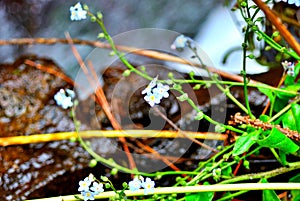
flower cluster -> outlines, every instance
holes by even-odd
[[[178,35],[180,36],[177,36],[173,43],[172,42],[171,49],[181,51],[187,46],[190,44],[190,45],[194,43],[191,42],[194,41],[190,38],[183,35]]]
[[[64,109],[66,109],[73,106],[73,100],[75,97],[75,92],[69,89],[63,90],[65,89],[61,89],[54,95],[54,99],[56,102],[56,104],[60,106]]]
[[[295,75],[294,68],[294,66],[295,68],[294,63],[286,61],[285,61],[281,63],[284,69],[288,75],[293,76]]]
[[[79,1],[75,6],[71,6],[70,9],[71,14],[70,18],[73,22],[74,20],[76,21],[83,20],[81,19],[86,19],[86,17],[87,11],[83,10],[82,6]]]
[[[103,192],[104,191],[103,186],[103,184],[98,182],[95,178],[93,174],[91,174],[83,180],[79,182],[79,186],[78,191],[80,192],[84,199],[84,201],[90,200],[94,200],[95,195],[97,195]]]
[[[141,187],[144,188],[144,194],[146,195],[150,193],[153,193],[154,191],[155,182],[150,179],[151,178],[147,178],[144,180],[145,179],[141,176],[137,177],[136,177],[131,181],[130,181],[128,185],[129,185],[129,189],[132,191],[135,191],[140,189]]]
[[[168,85],[164,85],[161,83],[157,83],[157,80],[158,76],[154,78],[149,84],[142,92],[142,94],[146,94],[146,96],[144,98],[150,105],[152,108],[155,104],[159,104],[162,98],[166,98],[169,97],[169,92],[168,94],[169,87]]]

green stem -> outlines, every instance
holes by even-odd
[[[274,148],[270,148],[270,150],[278,162],[282,164],[282,162],[279,156]]]
[[[299,102],[300,100],[300,98],[297,99],[290,103],[286,106],[280,111],[266,122],[270,123],[273,122],[273,121],[282,115],[290,109],[292,104],[295,103]]]
[[[286,48],[282,46],[277,43],[270,37],[262,31],[257,28],[257,30],[255,30],[255,32],[257,35],[262,37],[267,44],[271,46],[271,47],[279,52],[284,53],[292,57],[297,60],[300,60],[300,58],[294,51],[290,51]]]
[[[106,159],[102,157],[92,150],[84,141],[79,134],[78,136],[77,134],[77,138],[82,147],[96,160],[99,162],[104,164],[112,168],[115,168],[121,171],[125,172],[129,174],[140,175],[151,177],[153,177],[160,176],[160,177],[168,175],[197,175],[197,173],[196,172],[186,171],[171,171],[161,172],[149,173],[141,172],[135,169],[133,170],[122,166],[111,160]],[[75,105],[72,109],[72,113],[73,121],[75,125],[75,129],[78,134],[80,129],[79,127],[79,123],[78,125],[75,111],[76,106]]]
[[[244,83],[229,81],[225,81],[217,80],[219,81],[211,80],[183,80],[173,79],[174,83],[183,84],[188,84],[186,83],[193,84],[203,84],[201,85],[208,84],[215,84],[218,82],[221,84],[233,86],[244,86]],[[266,84],[260,83],[248,83],[248,87],[251,87],[268,89],[275,92],[280,92],[292,95],[298,95],[298,93],[294,91],[291,91],[279,88],[274,87]]]
[[[245,132],[241,130],[233,127],[231,126],[225,125],[216,121],[212,119],[207,115],[203,114],[203,118],[209,122],[215,125],[219,125],[229,130],[239,133],[243,133]],[[192,99],[188,97],[186,101],[190,104],[192,108],[196,110],[198,112],[202,112],[197,106]],[[186,93],[180,89],[171,88],[181,93],[182,95]]]
[[[277,168],[277,169],[265,172],[257,173],[253,173],[239,176],[220,182],[220,184],[226,184],[238,182],[249,180],[265,178],[267,178],[265,179],[273,177],[295,170],[300,169],[300,162],[296,162],[292,163],[289,163],[289,167],[285,167]]]
[[[198,54],[197,49],[190,46],[189,47],[193,52],[196,57],[199,61],[202,66],[206,71],[208,75],[211,80],[215,81],[215,83],[218,89],[221,91],[241,109],[247,114],[248,114],[248,110],[244,107],[244,105],[239,102],[230,92],[230,91],[222,86],[217,78],[213,76],[207,67],[206,64],[204,64],[202,60]]]
[[[244,40],[242,47],[243,47],[243,68],[242,72],[243,80],[244,86],[243,84],[244,92],[244,99],[247,110],[247,114],[253,119],[255,118],[251,111],[250,105],[248,97],[248,88],[247,84],[248,81],[246,67],[247,49],[248,46],[247,43],[250,27],[248,23],[246,29]],[[248,3],[248,1],[246,1],[247,5],[246,11],[247,11],[248,18],[250,17],[250,13]]]
[[[224,201],[232,200],[232,198],[237,197],[235,196],[241,195],[245,193],[249,192],[249,190],[245,190],[243,191],[239,191],[235,193],[230,194],[221,198],[215,201],[223,201],[226,200]]]
[[[109,34],[108,33],[102,19],[100,19],[92,13],[90,12],[88,12],[89,15],[97,19],[96,20],[96,21],[101,28],[106,39],[110,45],[114,53],[116,54],[123,64],[127,66],[130,70],[131,71],[144,78],[150,80],[154,79],[153,78],[146,74],[138,70],[128,62],[128,61],[124,56],[124,54],[119,52],[116,47],[113,40]]]

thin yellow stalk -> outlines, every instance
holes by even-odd
[[[209,132],[197,132],[185,131],[186,136],[182,135],[180,132],[163,130],[162,131],[152,130],[89,130],[87,131],[80,131],[78,134],[83,138],[98,138],[102,137],[109,138],[128,137],[135,138],[184,138],[187,136],[191,138],[199,139],[218,140],[226,140],[228,136],[221,134]],[[19,145],[23,144],[38,143],[54,141],[71,139],[72,138],[76,138],[78,133],[71,131],[73,132],[65,132],[46,134],[35,134],[27,136],[20,136],[4,137],[0,138],[0,146]]]

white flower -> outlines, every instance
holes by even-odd
[[[169,97],[169,92],[168,94],[169,87],[168,85],[164,85],[160,83],[158,83],[156,88],[153,89],[153,93],[160,95],[161,97],[162,99],[162,97],[167,98]]]
[[[66,93],[64,89],[61,89],[55,94],[54,99],[56,102],[56,104],[60,106],[64,109],[66,109],[73,106],[72,97],[66,95]],[[71,91],[75,94],[72,90],[68,90]],[[68,94],[70,93],[69,91]]]
[[[79,1],[75,6],[71,6],[70,9],[71,14],[70,18],[72,21],[76,20],[76,21],[84,19],[86,19],[86,17],[87,11],[83,10],[82,6],[81,5]]]
[[[289,76],[293,76],[295,75],[294,68],[294,66],[295,68],[294,63],[286,61],[285,61],[281,63],[284,69]]]
[[[192,39],[188,37],[187,37],[184,35],[180,35],[179,37],[178,35],[171,46],[171,49],[175,50],[179,50],[180,51],[184,49],[188,44],[189,41],[191,44]]]
[[[154,93],[149,92],[144,98],[149,104],[152,108],[155,104],[159,104],[161,100],[162,96],[161,98],[160,94]]]
[[[157,83],[157,80],[158,76],[156,76],[142,92],[142,94],[146,94],[146,96],[144,98],[150,105],[152,108],[155,104],[159,104],[162,98],[166,98],[169,97],[169,92],[168,94],[169,87],[168,85],[164,85],[160,83]]]
[[[94,182],[93,181],[93,185],[90,189],[91,191],[95,191],[93,192],[97,195],[103,192],[104,192],[103,185],[102,183]]]
[[[136,177],[131,181],[129,183],[129,188],[131,191],[135,191],[141,188],[141,181]]]
[[[144,188],[144,194],[146,195],[150,193],[153,193],[154,191],[155,182],[150,179],[151,178],[146,178],[146,180],[142,182],[141,186]]]
[[[92,181],[91,181],[89,177],[86,177],[84,180],[79,182],[79,186],[78,191],[87,191],[85,192],[89,191],[89,187]]]
[[[155,87],[157,82],[158,76],[156,76],[148,85],[142,92],[142,94],[150,93],[153,88]]]
[[[81,193],[82,197],[83,195],[84,201],[90,200],[94,200],[95,198],[94,197],[94,193],[90,191],[82,191]]]

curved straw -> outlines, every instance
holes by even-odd
[[[120,51],[126,52],[151,58],[164,61],[168,61],[178,63],[195,66],[196,67],[202,67],[197,63],[193,63],[182,58],[168,54],[152,50],[139,49],[134,47],[116,45],[116,49]],[[38,44],[51,45],[59,43],[64,44],[68,44],[68,40],[63,38],[16,38],[14,39],[4,40],[0,40],[0,46],[7,45],[33,45]],[[75,44],[91,46],[100,48],[109,49],[112,47],[108,44],[103,42],[97,41],[86,40],[76,39],[72,39],[72,42]],[[212,67],[207,67],[210,72],[216,73],[223,77],[223,78],[227,78],[239,82],[243,82],[243,78],[241,76],[229,73]],[[253,80],[249,80],[249,83],[257,83]]]

